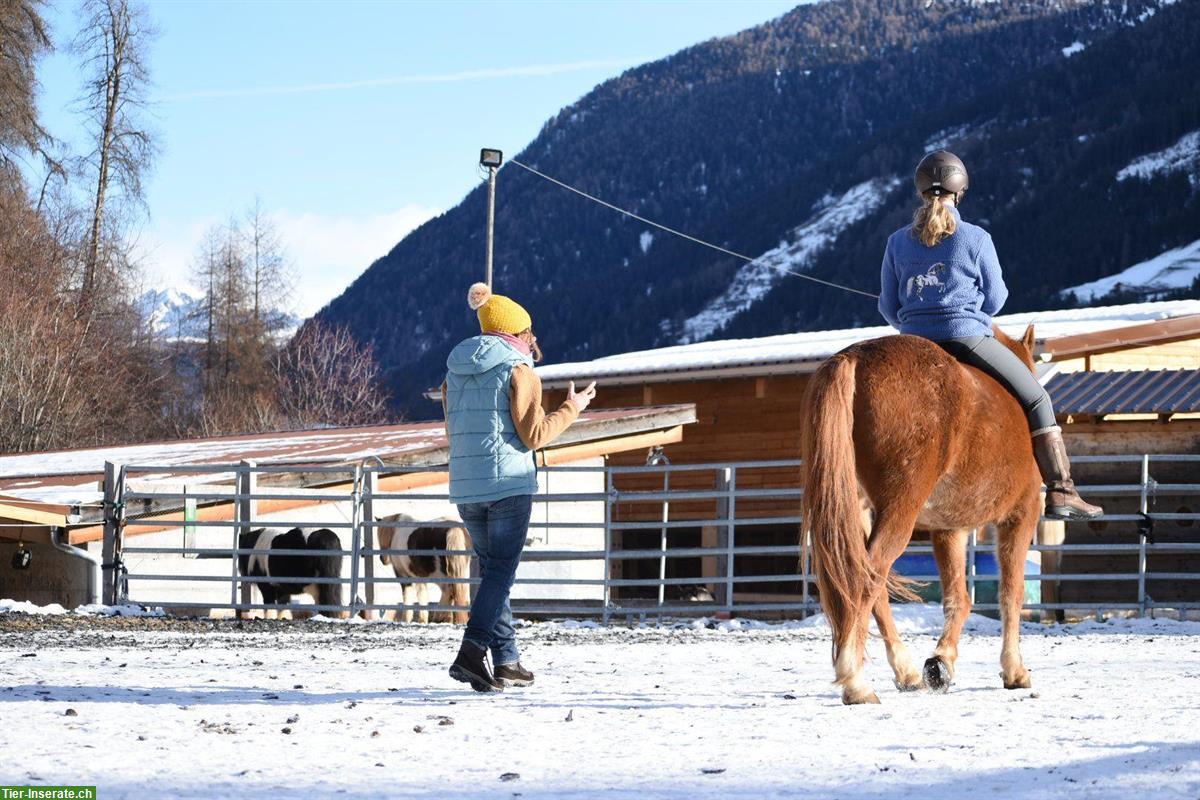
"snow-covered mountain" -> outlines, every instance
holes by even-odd
[[[162,289],[151,289],[144,292],[138,300],[139,313],[147,330],[159,339],[167,341],[203,341],[206,335],[205,295],[186,288],[173,287]],[[291,337],[302,322],[296,315],[285,311],[270,311],[276,331],[276,338],[282,342]]]
[[[897,177],[868,180],[853,187],[840,196],[826,194],[814,207],[812,216],[788,234],[778,246],[764,253],[738,270],[723,293],[708,303],[702,311],[685,321],[678,339],[683,344],[705,340],[717,333],[732,319],[752,306],[787,276],[808,269],[819,254],[833,244],[844,229],[878,209],[902,181]],[[670,319],[660,324],[664,331],[670,331]]]
[[[1063,290],[1063,295],[1072,294],[1081,302],[1090,304],[1114,292],[1119,292],[1139,295],[1146,300],[1157,300],[1174,291],[1190,288],[1200,276],[1200,239],[1187,245],[1169,250],[1155,257],[1134,265],[1113,275]]]
[[[185,288],[168,288],[164,289],[149,289],[142,294],[138,302],[139,313],[147,330],[156,337],[171,340],[191,340],[203,338],[204,334],[203,304],[204,295]]]

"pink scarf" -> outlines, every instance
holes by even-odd
[[[507,342],[520,352],[527,356],[532,354],[531,347],[520,338],[511,334],[495,331],[485,331],[483,335],[494,336]]]

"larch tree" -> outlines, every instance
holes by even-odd
[[[256,198],[254,204],[246,213],[245,234],[247,244],[252,296],[252,307],[251,316],[256,335],[262,337],[277,333],[283,316],[277,312],[287,303],[292,291],[292,278],[277,229],[273,221],[263,210],[260,198]]]
[[[151,165],[155,151],[154,139],[145,121],[150,83],[147,50],[156,33],[144,8],[131,0],[84,0],[84,24],[73,44],[74,51],[82,58],[86,84],[80,100],[93,148],[83,160],[83,171],[94,183],[89,234],[83,259],[81,304],[87,307],[97,288],[98,272],[105,267],[106,223],[112,215],[110,207],[116,195],[128,203],[143,204],[143,177]]]
[[[27,154],[41,153],[51,138],[39,121],[36,100],[38,86],[36,71],[38,59],[51,50],[52,45],[47,26],[39,11],[43,4],[37,0],[5,0],[0,6],[0,165],[7,174],[2,178],[6,181],[20,180],[16,172],[17,164]]]

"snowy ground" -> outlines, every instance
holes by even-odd
[[[1200,623],[1125,621],[1053,627],[1027,626],[1022,645],[1035,689],[1006,692],[999,683],[996,623],[975,617],[962,645],[956,686],[945,696],[895,693],[879,641],[872,642],[870,674],[884,702],[879,706],[842,707],[830,679],[828,636],[820,621],[772,627],[733,623],[602,629],[571,623],[541,623],[521,629],[525,663],[539,673],[535,688],[478,696],[445,676],[460,632],[447,626],[302,622],[208,622],[2,613],[0,619],[0,784],[96,784],[101,798],[246,797],[408,797],[641,798],[897,797],[1200,798]],[[918,607],[904,610],[908,640],[922,657],[932,648],[935,614]]]

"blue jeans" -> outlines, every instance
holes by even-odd
[[[459,504],[457,508],[473,542],[473,547],[479,561],[481,580],[472,604],[464,639],[485,650],[491,649],[495,666],[518,663],[519,658],[512,618],[509,596],[527,537],[532,505],[532,495],[516,495],[493,502]]]

